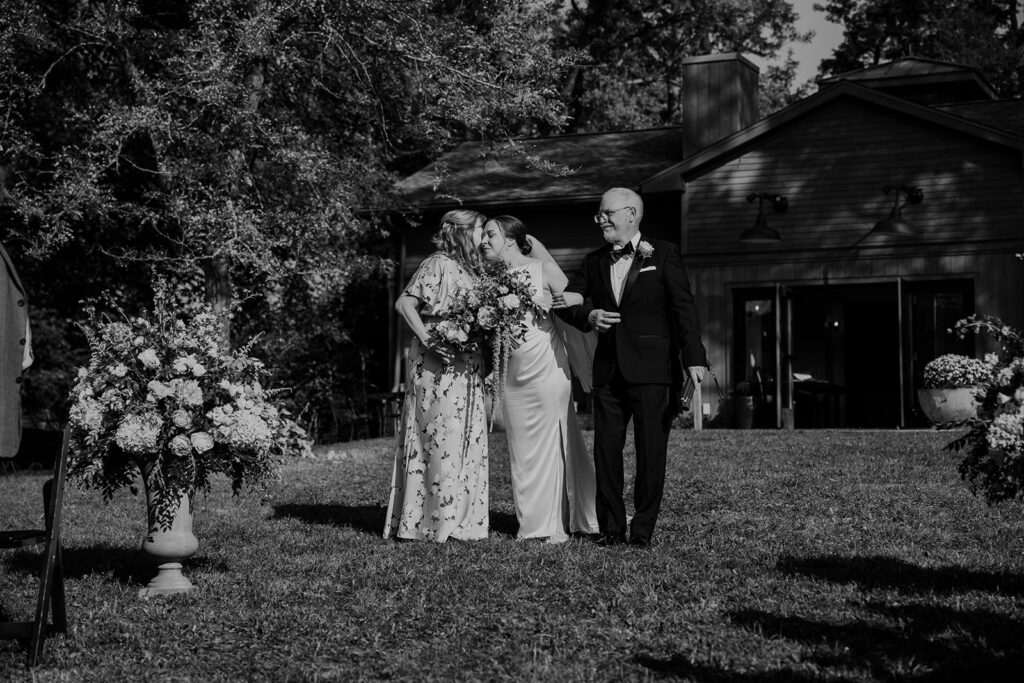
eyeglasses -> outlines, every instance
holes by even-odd
[[[616,212],[626,209],[631,209],[635,211],[635,207],[629,206],[608,210],[602,210],[592,217],[595,223],[601,223],[605,219],[610,219],[612,215]]]

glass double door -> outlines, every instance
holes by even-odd
[[[755,398],[755,426],[786,428],[894,428],[923,425],[916,401],[916,394],[924,364],[944,352],[970,353],[969,344],[946,332],[957,320],[973,312],[973,288],[971,280],[957,280],[910,282],[899,280],[878,283],[798,286],[778,284],[769,287],[734,290],[734,322],[733,377],[747,385]]]

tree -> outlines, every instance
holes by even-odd
[[[566,63],[544,40],[548,6],[523,0],[361,0],[352,3],[315,0],[71,0],[52,2],[0,0],[0,12],[11,20],[0,29],[4,116],[0,130],[0,163],[9,236],[21,236],[40,258],[73,243],[93,243],[117,260],[145,260],[168,272],[203,274],[206,299],[222,309],[234,295],[233,279],[242,277],[261,292],[278,290],[297,278],[312,295],[338,294],[351,282],[387,269],[379,215],[390,207],[394,173],[421,164],[463,138],[502,139],[511,136],[524,121],[539,120],[556,127],[563,121],[554,83]]]
[[[1020,96],[1024,72],[1024,34],[1019,20],[1024,9],[1020,0],[831,0],[814,8],[825,12],[828,19],[845,27],[844,38],[831,57],[822,61],[819,72],[825,77],[908,56],[914,56],[952,62],[976,68],[1005,96]]]
[[[609,0],[572,1],[566,15],[561,44],[585,52],[588,61],[572,70],[562,92],[568,106],[573,130],[581,131],[635,128],[677,124],[680,120],[681,59],[716,52],[740,52],[773,58],[787,41],[807,41],[810,35],[797,32],[792,4],[783,0],[642,0],[632,3],[616,3]],[[773,70],[768,88],[789,88],[796,65],[791,61]],[[764,100],[766,104],[788,103],[793,100],[780,90]]]
[[[255,350],[277,371],[278,384],[293,387],[294,407],[322,413],[331,393],[351,390],[354,370],[349,360],[381,345],[352,323],[352,315],[381,290],[390,264],[384,214],[394,208],[393,181],[465,139],[500,141],[540,126],[556,130],[564,120],[557,85],[572,56],[553,51],[550,4],[526,0],[351,0],[0,0],[0,219],[0,238],[21,260],[23,275],[32,281],[32,308],[38,332],[58,334],[76,351],[83,342],[67,322],[79,315],[75,300],[108,289],[130,311],[146,302],[154,271],[173,281],[182,307],[204,297],[219,308],[241,299],[231,332],[243,340],[262,333]],[[66,354],[50,363],[41,353],[28,378],[41,405],[66,394],[74,360]],[[37,337],[38,344],[58,349],[58,341]]]

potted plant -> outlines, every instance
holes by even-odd
[[[924,414],[934,425],[961,422],[976,418],[978,405],[975,396],[978,387],[991,378],[991,366],[981,360],[958,354],[945,354],[934,359],[925,366],[923,375],[922,388],[918,390],[918,400]]]
[[[157,282],[152,314],[130,317],[114,306],[121,319],[110,320],[90,307],[83,327],[90,347],[89,367],[81,368],[71,393],[69,462],[68,473],[86,488],[98,488],[107,501],[119,487],[133,487],[141,474],[147,495],[148,533],[142,549],[162,562],[158,575],[140,595],[185,592],[193,586],[181,573],[180,560],[193,554],[199,545],[191,531],[192,505],[196,491],[209,489],[209,476],[218,472],[229,476],[236,493],[244,482],[254,485],[276,477],[279,456],[310,447],[303,431],[271,402],[271,395],[260,383],[266,372],[261,362],[248,354],[252,343],[233,353],[220,346],[221,318],[207,308],[187,319],[176,319],[166,283]]]
[[[734,427],[742,429],[749,429],[753,426],[754,412],[754,399],[751,384],[747,381],[740,381],[735,385],[733,393],[733,409]]]

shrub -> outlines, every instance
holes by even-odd
[[[1000,352],[986,356],[990,379],[978,393],[980,406],[978,419],[973,421],[969,432],[949,444],[947,448],[955,452],[962,452],[964,457],[959,466],[960,477],[969,482],[971,492],[983,494],[989,503],[1010,499],[1020,494],[1024,485],[1024,336],[993,317],[973,317],[957,322],[956,331],[962,336],[969,332],[988,334],[1001,344]]]

